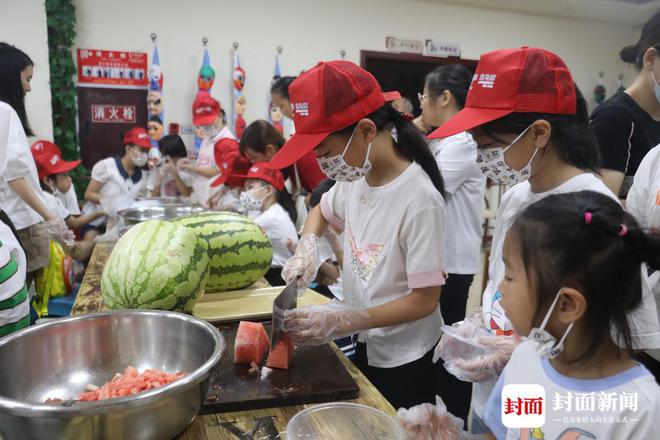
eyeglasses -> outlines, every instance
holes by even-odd
[[[420,93],[418,92],[417,96],[420,103],[420,104],[428,98],[429,97],[425,94]]]

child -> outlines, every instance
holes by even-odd
[[[489,361],[493,364],[492,375],[486,375],[483,370],[472,371],[472,364],[466,363],[460,366],[478,384],[473,388],[472,407],[473,413],[472,430],[478,434],[483,427],[480,417],[492,386],[515,346],[515,340],[509,337],[514,331],[501,304],[502,294],[496,288],[505,276],[502,252],[504,237],[514,218],[528,205],[552,194],[589,190],[600,192],[616,200],[616,197],[595,174],[599,158],[597,147],[587,125],[588,119],[586,104],[575,86],[570,72],[563,61],[556,55],[543,49],[523,47],[519,49],[498,50],[482,55],[467,96],[465,108],[431,134],[429,138],[441,138],[470,130],[478,146],[478,161],[484,174],[499,183],[514,186],[505,193],[497,213],[488,270],[488,283],[482,298],[483,321],[487,323],[497,349],[485,359],[478,359],[474,365]],[[647,348],[660,343],[660,330],[654,301],[649,291],[632,321],[632,331],[636,348]]]
[[[180,169],[192,174],[192,197],[195,202],[204,207],[209,207],[209,200],[211,196],[210,184],[221,171],[216,166],[215,156],[219,154],[232,154],[238,150],[238,145],[234,136],[225,124],[220,103],[208,94],[203,94],[196,98],[193,104],[193,123],[199,133],[204,135],[196,161],[188,159],[181,159]]]
[[[660,269],[660,238],[644,233],[632,216],[609,196],[590,191],[550,195],[531,205],[518,216],[507,233],[503,248],[505,275],[499,286],[502,297],[502,305],[516,332],[529,338],[516,348],[489,398],[484,415],[490,432],[485,438],[510,439],[550,439],[580,438],[649,440],[657,438],[656,425],[660,409],[660,389],[649,371],[632,359],[632,340],[629,313],[641,304],[642,296],[640,269],[645,262],[653,269]],[[502,423],[502,388],[512,384],[539,384],[545,389],[545,425],[520,429],[506,428]],[[439,404],[426,423],[410,423],[405,411],[401,412],[411,432],[431,428],[426,435],[417,435],[417,439],[434,438],[446,427],[446,415]],[[430,421],[440,422],[432,431]]]
[[[315,279],[319,264],[319,239],[330,223],[345,234],[342,278],[344,302],[335,301],[327,305],[286,311],[284,328],[297,344],[324,344],[338,337],[359,333],[355,363],[395,407],[433,400],[437,390],[434,383],[438,368],[431,361],[433,347],[437,341],[442,321],[438,303],[444,279],[444,247],[446,216],[442,179],[436,163],[423,137],[416,128],[388,103],[377,81],[370,73],[348,61],[319,62],[296,79],[289,88],[297,132],[271,160],[269,166],[279,169],[287,167],[309,152],[314,151],[320,166],[328,177],[338,181],[322,198],[320,205],[310,211],[294,256],[286,263],[282,275],[287,283],[299,277],[299,287],[303,288]],[[391,138],[392,127],[397,129],[398,141]]]
[[[0,339],[5,336],[29,326],[30,321],[29,312],[29,303],[27,289],[25,284],[26,278],[26,258],[23,249],[10,228],[0,221],[0,306]]]
[[[152,195],[155,197],[165,196],[169,197],[190,196],[192,184],[192,175],[179,169],[178,166],[181,159],[187,158],[187,151],[181,137],[177,135],[165,135],[158,143],[162,158],[162,165],[154,169],[150,175],[152,190]]]
[[[148,152],[152,145],[145,129],[141,127],[135,127],[124,133],[122,141],[124,154],[120,157],[110,157],[97,162],[93,167],[91,173],[91,180],[85,192],[84,196],[88,203],[83,208],[84,214],[91,214],[95,212],[103,212],[114,219],[119,210],[129,208],[134,202],[136,198],[145,195],[148,178],[147,173],[142,171],[148,160]],[[86,239],[94,238],[99,232],[105,232],[107,218],[99,218],[83,228],[81,232]]]
[[[284,180],[282,175],[279,171],[266,168],[263,163],[256,163],[251,166],[245,175],[234,174],[230,177],[243,183],[245,189],[240,195],[240,201],[244,212],[257,211],[258,215],[253,220],[263,228],[273,244],[273,257],[270,270],[264,277],[272,286],[280,286],[285,284],[281,276],[282,268],[287,260],[293,256],[287,245],[288,240],[298,241],[295,226],[295,209],[290,195],[284,187]],[[227,178],[219,177],[211,186],[217,186],[226,182]]]

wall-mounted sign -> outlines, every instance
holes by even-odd
[[[386,49],[391,52],[402,53],[400,52],[422,54],[424,49],[424,43],[420,40],[409,40],[401,39],[394,37],[386,37]]]
[[[136,122],[136,117],[135,106],[129,105],[101,105],[93,104],[91,106],[92,122],[97,123],[117,123],[132,124]]]
[[[424,46],[424,55],[428,56],[443,57],[461,57],[461,48],[459,44],[438,41],[427,39]]]
[[[147,54],[136,52],[113,51],[86,49],[77,49],[77,66],[78,86],[110,86],[133,87],[144,87],[148,86],[147,69]]]

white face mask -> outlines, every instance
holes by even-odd
[[[541,358],[552,359],[559,355],[564,349],[563,343],[573,327],[574,322],[570,324],[558,344],[556,342],[556,338],[546,331],[545,328],[561,293],[561,288],[557,293],[548,311],[541,324],[540,328],[533,328],[529,334],[528,338],[538,343],[537,352]]]
[[[261,187],[242,192],[240,195],[240,202],[245,212],[253,211],[257,211],[261,210],[263,203],[264,198],[257,198],[254,194],[259,191],[267,187]]]
[[[342,154],[331,157],[317,157],[317,160],[321,168],[328,178],[338,181],[343,181],[350,182],[358,180],[367,174],[371,167],[369,160],[370,149],[372,144],[368,144],[366,155],[362,167],[355,167],[347,164],[344,159],[344,156],[349,147],[355,133],[355,129],[348,141]]]
[[[209,124],[211,125],[202,126],[198,126],[199,130],[204,136],[209,138],[213,138],[219,134],[221,130],[220,128],[216,127],[216,124]]]
[[[134,156],[133,154],[132,161],[133,165],[139,168],[143,167],[147,164],[148,158],[148,157],[147,153],[143,152],[134,151]]]
[[[503,148],[498,147],[483,149],[479,148],[477,151],[477,162],[480,166],[482,173],[492,180],[499,184],[506,185],[511,185],[525,181],[529,179],[531,172],[531,164],[538,151],[537,147],[528,163],[520,170],[515,170],[506,163],[504,153],[513,147],[513,145],[524,136],[531,127],[531,124],[507,146]]]
[[[654,83],[654,90],[656,99],[659,104],[660,104],[660,86],[657,82],[654,74],[652,70],[650,73],[653,81]]]

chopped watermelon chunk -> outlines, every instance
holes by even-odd
[[[270,352],[267,362],[267,367],[283,369],[288,369],[293,356],[294,346],[288,335],[284,334],[280,340]]]
[[[265,354],[270,347],[270,341],[263,324],[245,321],[240,321],[236,335],[234,349],[234,363],[239,364],[244,363],[248,364],[253,363],[260,364]]]

